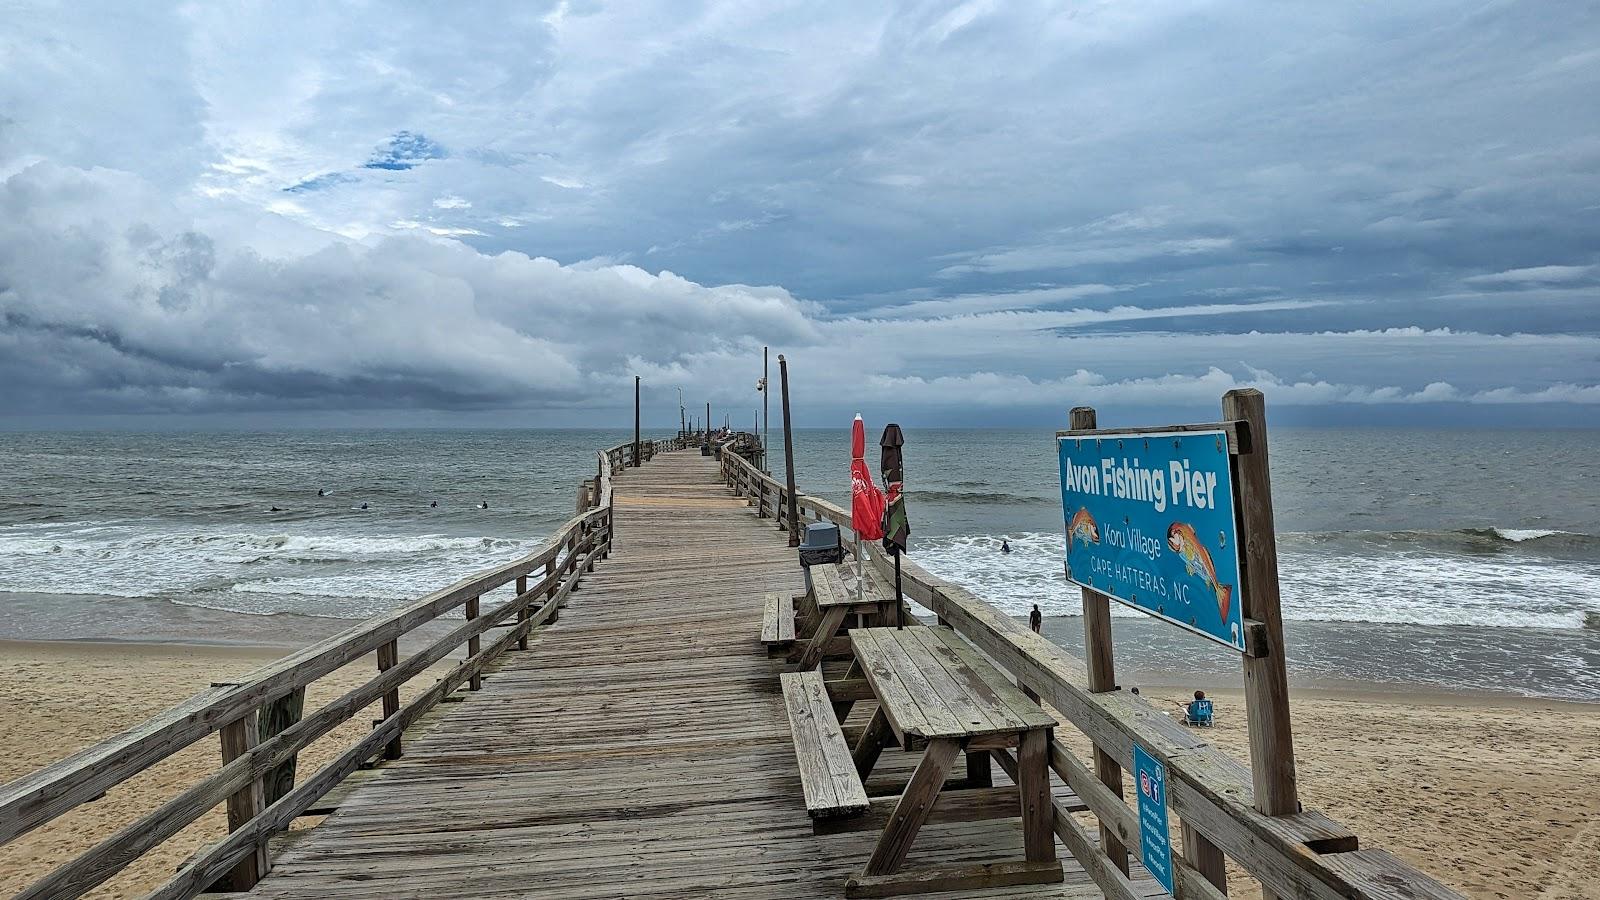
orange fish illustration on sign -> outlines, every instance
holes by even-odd
[[[1215,592],[1221,619],[1225,622],[1228,617],[1233,586],[1220,584],[1210,555],[1191,526],[1180,522],[1171,524],[1167,533],[1167,545],[1184,560],[1189,574],[1201,576],[1207,586]]]
[[[1068,528],[1069,543],[1080,540],[1085,544],[1098,544],[1100,540],[1100,534],[1097,524],[1087,509],[1083,507],[1071,517]]]

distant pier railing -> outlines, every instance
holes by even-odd
[[[902,582],[906,596],[925,607],[1018,680],[1019,685],[1049,705],[1099,749],[1131,772],[1136,743],[1167,766],[1170,807],[1184,824],[1185,842],[1172,856],[1178,899],[1222,900],[1227,896],[1223,854],[1278,897],[1323,900],[1396,900],[1400,898],[1461,898],[1457,893],[1384,850],[1360,848],[1357,836],[1343,825],[1314,810],[1270,817],[1254,809],[1251,771],[1137,695],[1124,691],[1091,692],[1084,663],[960,586],[938,578],[902,556]],[[789,505],[794,504],[799,522],[830,521],[851,536],[851,512],[822,499],[797,492],[791,497],[784,483],[731,452],[720,457],[723,479],[737,494],[749,498],[759,517],[772,517],[780,530],[787,527]],[[1051,743],[1050,766],[1136,859],[1140,849],[1140,827],[1134,810],[1059,738]],[[1053,817],[1056,834],[1108,899],[1135,900],[1144,896],[1088,829],[1058,803]],[[869,553],[873,566],[887,575],[893,570],[886,553]]]
[[[246,891],[268,870],[267,842],[353,772],[376,757],[400,758],[404,730],[462,685],[477,691],[485,665],[513,647],[526,651],[531,630],[556,620],[563,600],[613,547],[612,475],[686,444],[684,440],[641,442],[637,459],[632,441],[597,452],[595,491],[588,505],[523,558],[481,572],[287,656],[234,682],[220,683],[147,720],[56,763],[0,787],[0,846],[49,822],[214,733],[220,732],[223,763],[216,771],[29,886],[17,897],[33,900],[80,897],[220,804],[227,803],[229,835],[201,851],[149,897],[165,900],[190,897],[212,888]],[[300,750],[377,702],[384,714],[370,733],[296,785],[292,766]],[[377,675],[312,713],[301,716],[306,686],[375,651]],[[464,606],[464,622],[402,660],[398,640],[443,615]],[[402,707],[399,687],[465,645],[466,657]],[[486,610],[481,605],[486,594],[511,584],[515,593]],[[483,635],[499,626],[505,631],[483,646]]]

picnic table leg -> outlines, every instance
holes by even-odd
[[[1041,729],[1026,732],[1022,735],[1017,758],[1018,780],[1026,859],[1030,862],[1049,862],[1056,859],[1055,837],[1053,825],[1053,807],[1048,770],[1050,731]]]
[[[874,768],[883,748],[889,739],[890,731],[885,711],[880,703],[857,742],[852,754],[858,776],[864,781]]]
[[[799,669],[803,672],[814,667],[821,662],[828,642],[836,636],[849,608],[844,606],[829,607],[823,615],[799,662]]]
[[[966,755],[966,774],[965,788],[993,787],[992,766],[992,761],[990,753],[986,751],[968,751]]]
[[[960,750],[960,741],[942,737],[930,741],[919,764],[896,805],[865,869],[865,874],[870,876],[891,874],[897,871],[903,863],[913,840],[926,820]]]

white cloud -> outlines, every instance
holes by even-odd
[[[15,389],[5,401],[20,407],[135,408],[328,405],[333,404],[454,406],[515,402],[533,405],[581,401],[624,377],[618,366],[633,352],[664,363],[707,347],[746,346],[759,339],[801,344],[817,339],[807,306],[780,289],[739,286],[706,288],[671,274],[618,265],[573,267],[512,252],[489,256],[452,240],[388,238],[366,246],[324,236],[317,250],[267,257],[252,246],[194,231],[192,222],[136,177],[38,164],[0,183],[0,366]]]
[[[1468,283],[1494,285],[1505,284],[1510,285],[1536,283],[1547,284],[1562,284],[1588,279],[1596,270],[1597,266],[1548,265],[1542,266],[1521,268],[1467,277],[1463,280]]]
[[[188,408],[365,405],[593,405],[638,370],[738,404],[759,345],[787,351],[815,403],[903,387],[929,405],[1054,403],[1079,390],[1153,403],[1258,379],[1294,402],[1588,403],[1599,375],[1592,317],[1600,154],[1593,115],[1595,23],[1574,8],[1491,6],[1464,17],[1453,6],[1268,6],[1223,0],[1198,17],[1180,6],[1135,3],[1058,7],[977,1],[930,6],[679,4],[488,6],[471,17],[423,4],[369,16],[331,5],[145,5],[113,15],[79,5],[15,5],[0,33],[0,364],[10,408]]]

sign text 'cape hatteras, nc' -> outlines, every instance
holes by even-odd
[[[1059,436],[1058,449],[1066,531],[1067,576],[1071,581],[1241,651],[1245,650],[1239,590],[1240,570],[1231,470],[1226,434],[1220,431],[1100,433],[1094,436]]]

